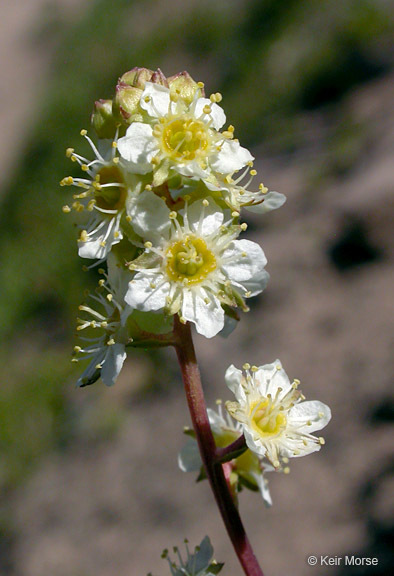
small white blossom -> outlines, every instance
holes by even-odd
[[[261,214],[280,208],[285,203],[286,199],[285,195],[274,191],[270,191],[260,182],[258,191],[247,190],[257,173],[256,170],[247,167],[241,174],[234,177],[230,175],[223,177],[216,175],[216,179],[204,180],[206,187],[213,192],[220,192],[224,200],[231,209],[240,211],[242,207],[249,211]],[[243,181],[247,178],[246,182]]]
[[[81,342],[86,342],[86,346],[75,346],[74,351],[77,356],[73,360],[89,359],[90,363],[77,381],[77,386],[85,386],[93,383],[100,377],[108,387],[114,384],[121,370],[126,357],[126,352],[125,348],[128,341],[128,335],[125,323],[132,310],[124,301],[124,297],[129,279],[129,274],[117,267],[112,258],[108,261],[110,278],[100,280],[98,292],[89,296],[92,300],[99,304],[99,311],[91,306],[83,304],[78,308],[85,316],[78,319],[78,331],[86,330],[94,333],[93,337],[80,337]]]
[[[216,562],[213,558],[213,548],[208,535],[202,541],[199,546],[196,546],[194,553],[190,553],[187,540],[185,540],[186,557],[185,559],[177,547],[172,548],[177,557],[177,561],[173,561],[170,557],[167,549],[163,551],[162,558],[165,558],[168,562],[172,576],[213,576],[219,573],[223,565]]]
[[[331,415],[329,407],[318,401],[301,401],[305,399],[298,389],[298,381],[290,382],[278,359],[274,363],[258,367],[244,365],[245,374],[232,365],[227,369],[225,378],[228,387],[235,395],[237,402],[227,402],[226,407],[230,414],[241,424],[247,445],[255,453],[268,459],[276,469],[281,468],[282,464],[286,464],[289,458],[303,456],[319,450],[324,443],[324,439],[313,436],[312,432],[322,429],[329,422]]]
[[[174,172],[189,178],[202,179],[208,178],[212,174],[232,174],[253,161],[253,157],[247,149],[242,147],[237,140],[232,140],[233,131],[219,132],[226,120],[224,112],[218,104],[210,99],[196,96],[190,104],[175,96],[167,87],[147,82],[140,100],[140,106],[144,114],[144,121],[134,122],[128,128],[125,136],[118,141],[118,149],[124,163],[131,172],[142,174],[154,171],[153,183],[156,187],[167,180]]]
[[[142,178],[129,174],[119,163],[119,159],[116,155],[116,142],[101,141],[101,152],[94,144],[84,130],[80,133],[87,139],[95,156],[93,160],[89,160],[68,148],[67,153],[71,160],[78,163],[87,176],[83,178],[66,177],[61,182],[61,186],[76,186],[80,192],[73,194],[73,204],[62,209],[66,212],[74,211],[87,215],[84,224],[80,226],[80,233],[78,241],[79,255],[84,258],[104,260],[113,246],[123,239],[122,220],[126,215],[125,210],[128,196],[137,195],[143,187]]]
[[[194,323],[198,332],[208,338],[214,336],[224,328],[224,312],[222,304],[235,307],[240,306],[247,310],[243,299],[259,294],[266,286],[269,276],[265,270],[266,258],[261,248],[255,243],[248,240],[235,240],[243,228],[224,222],[225,214],[213,201],[197,201],[178,212],[184,223],[179,223],[177,213],[170,212],[165,203],[152,192],[143,192],[134,206],[132,221],[133,228],[145,241],[146,252],[130,264],[130,269],[138,271],[129,286],[125,299],[130,306],[139,310],[166,310],[170,315],[179,314],[182,320]]]

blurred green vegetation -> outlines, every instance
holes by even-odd
[[[326,106],[334,107],[350,89],[392,68],[390,49],[394,23],[387,3],[369,0],[318,1],[298,0],[243,0],[189,3],[146,0],[93,0],[77,23],[65,26],[59,11],[47,7],[38,25],[35,42],[54,47],[50,77],[41,94],[35,127],[26,136],[25,146],[17,168],[2,195],[1,260],[0,332],[4,342],[1,358],[4,368],[0,394],[0,490],[18,484],[42,454],[60,447],[73,425],[65,389],[70,388],[73,373],[69,362],[75,313],[85,289],[95,282],[94,274],[83,274],[76,252],[75,235],[70,218],[62,214],[61,206],[69,201],[68,189],[57,187],[62,176],[76,173],[63,153],[68,145],[88,154],[87,145],[79,135],[80,128],[88,127],[93,100],[112,97],[118,76],[134,66],[161,67],[167,76],[186,68],[195,79],[205,81],[208,93],[222,91],[228,120],[234,124],[244,146],[265,141],[274,153],[289,154],[303,141],[296,115],[306,110]],[[331,144],[336,169],[343,170],[342,149],[357,154],[357,132],[349,120],[341,131],[335,130]]]

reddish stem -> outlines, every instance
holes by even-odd
[[[222,464],[218,463],[216,453],[216,447],[209,422],[203,390],[189,323],[183,324],[175,314],[174,333],[176,340],[176,349],[186,393],[187,400],[194,429],[197,439],[203,464],[223,520],[232,543],[246,576],[264,576],[252,549],[244,528],[241,519],[230,492],[223,471]]]
[[[244,435],[242,433],[235,441],[228,445],[222,448],[216,448],[216,456],[215,461],[218,463],[224,463],[236,458],[246,451],[247,447]]]

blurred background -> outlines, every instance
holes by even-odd
[[[242,144],[254,153],[260,180],[287,196],[287,203],[278,211],[262,217],[248,216],[248,238],[258,241],[266,252],[271,281],[263,295],[252,302],[252,309],[228,340],[195,338],[208,402],[229,398],[222,376],[229,364],[265,364],[279,356],[290,378],[300,378],[307,399],[318,399],[332,406],[333,418],[325,433],[326,445],[320,453],[292,461],[291,474],[271,477],[272,509],[266,510],[257,493],[240,494],[240,512],[266,575],[385,575],[391,573],[390,539],[392,535],[393,473],[390,428],[393,413],[392,378],[392,319],[393,255],[392,222],[394,167],[394,5],[389,0],[190,0],[17,0],[4,0],[0,28],[0,211],[1,361],[3,372],[0,388],[0,574],[6,576],[128,576],[148,573],[169,574],[159,553],[188,537],[193,547],[208,533],[213,543],[217,560],[227,562],[222,574],[241,574],[206,482],[195,485],[195,478],[177,470],[177,455],[184,442],[182,427],[190,423],[174,353],[132,351],[115,387],[107,390],[101,381],[85,390],[73,388],[80,370],[70,363],[77,307],[86,289],[96,283],[95,274],[82,273],[71,220],[60,210],[69,200],[69,191],[57,184],[71,169],[63,151],[69,146],[88,153],[79,130],[88,127],[93,101],[112,97],[118,76],[134,66],[162,69],[166,76],[187,69],[194,79],[204,81],[208,93],[221,91],[228,122],[234,124]],[[380,563],[372,568],[309,567],[305,560],[310,554],[376,556]]]

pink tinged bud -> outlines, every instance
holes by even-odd
[[[153,74],[151,80],[152,84],[153,83],[159,84],[168,88],[169,87],[167,79],[161,70],[158,68]]]
[[[142,89],[121,83],[116,86],[116,94],[114,100],[114,114],[117,115],[122,122],[130,123],[132,116],[140,112],[139,106],[140,98],[143,92]]]
[[[117,121],[114,117],[113,113],[112,100],[105,100],[101,99],[95,102],[91,118],[92,125],[97,134],[100,139],[111,139],[115,136],[117,125]]]
[[[171,92],[176,94],[183,99],[186,103],[190,104],[193,100],[198,89],[200,92],[199,96],[204,96],[204,89],[196,82],[192,78],[187,71],[183,71],[172,76],[168,78],[168,84]]]
[[[122,75],[119,79],[118,84],[123,84],[134,87],[139,88],[142,90],[145,88],[145,83],[152,81],[152,76],[154,73],[151,69],[135,67]]]

